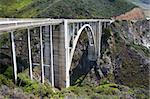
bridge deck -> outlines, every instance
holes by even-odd
[[[56,25],[61,23],[65,20],[67,20],[68,23],[72,23],[85,22],[94,22],[99,21],[103,22],[104,20],[104,22],[108,21],[108,22],[113,20],[109,19],[57,19],[43,18],[27,19],[16,19],[12,18],[12,19],[7,18],[9,19],[5,18],[0,18],[0,34],[1,34],[6,31],[10,31],[19,29],[23,29],[28,27],[29,28],[47,25]]]

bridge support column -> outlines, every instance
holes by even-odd
[[[53,31],[52,25],[50,25],[50,51],[51,55],[50,53],[51,57],[50,55],[51,59],[51,83],[53,88],[54,86],[54,69],[53,60],[54,62],[53,55],[53,40],[52,35],[53,35],[52,31]]]
[[[42,30],[42,26],[40,26],[40,42],[41,48],[40,49],[40,53],[41,57],[40,55],[41,65],[41,82],[44,83],[44,67],[43,54],[43,37]]]
[[[101,54],[101,41],[102,29],[102,25],[100,21],[98,23],[98,58],[100,58]]]
[[[70,57],[69,50],[69,39],[68,35],[69,37],[68,30],[68,24],[67,20],[64,20],[64,25],[65,39],[65,63],[66,67],[65,65],[66,71],[66,87],[69,87],[70,85],[70,79],[69,72],[70,63],[70,59],[69,55]]]
[[[32,70],[32,61],[31,48],[30,35],[30,29],[29,28],[27,29],[28,33],[28,51],[29,63],[29,72],[31,80],[33,79]]]
[[[72,33],[72,39],[73,37],[72,42],[73,42],[75,38],[75,33],[74,35],[75,31],[75,24],[73,24],[73,26],[72,30],[73,28]]]
[[[16,55],[15,48],[14,35],[13,31],[11,31],[10,36],[11,34],[11,39],[12,51],[13,61],[14,69],[13,67],[14,75],[14,82],[17,83],[17,68]]]

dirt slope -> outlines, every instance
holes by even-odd
[[[115,17],[115,19],[122,20],[133,20],[144,19],[145,17],[143,10],[140,8],[135,8],[131,10],[132,11],[126,12],[126,13],[119,16]]]

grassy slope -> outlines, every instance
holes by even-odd
[[[113,2],[108,1],[110,0],[17,0],[0,0],[0,17],[45,17],[62,18],[62,17],[69,18],[103,18],[119,15],[135,7],[133,4],[129,3],[124,0],[116,0]]]

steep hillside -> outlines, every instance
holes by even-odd
[[[0,0],[0,17],[43,17],[62,18],[108,18],[110,17],[119,15],[128,11],[135,7],[133,4],[124,0]]]

